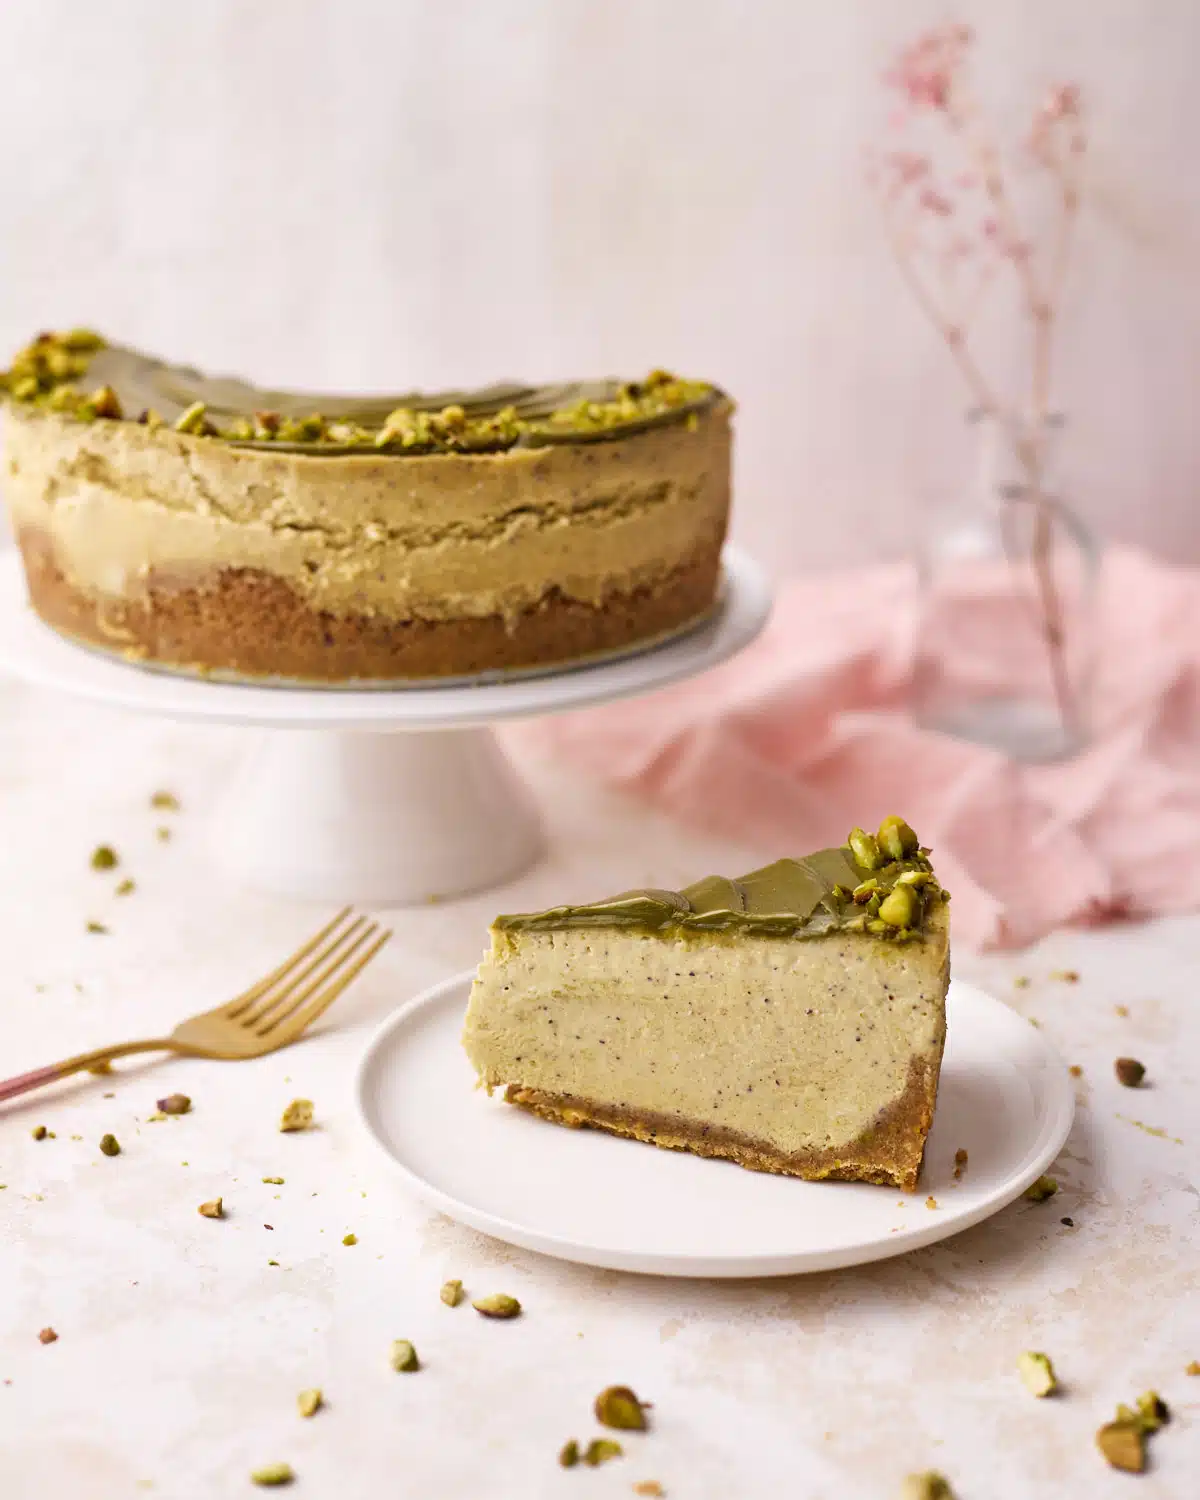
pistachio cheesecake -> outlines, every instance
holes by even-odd
[[[0,378],[6,412],[2,482],[35,610],[66,636],[147,665],[247,679],[374,684],[565,664],[668,638],[702,620],[713,608],[728,514],[732,403],[714,386],[657,371],[638,383],[603,381],[539,388],[505,385],[471,393],[357,399],[262,390],[232,379],[211,379],[77,330],[39,336]]]
[[[734,880],[710,876],[680,891],[633,890],[602,902],[497,918],[468,1003],[463,1042],[483,1087],[505,1089],[505,1100],[561,1125],[594,1127],[659,1146],[729,1159],[745,1167],[810,1179],[839,1178],[915,1189],[933,1114],[944,1042],[949,960],[947,898],[909,825],[893,816],[873,835],[855,828],[845,846],[782,860]]]

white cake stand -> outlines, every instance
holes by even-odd
[[[517,876],[540,856],[542,842],[536,808],[487,725],[583,707],[658,689],[709,669],[741,650],[760,632],[770,611],[770,590],[762,572],[744,553],[726,548],[719,606],[709,621],[684,636],[621,658],[542,675],[502,674],[495,680],[359,691],[240,685],[150,671],[71,644],[44,627],[29,606],[18,554],[0,555],[0,669],[25,681],[123,709],[175,719],[258,727],[262,733],[225,791],[212,824],[212,851],[228,875],[243,883],[292,898],[382,906],[409,904],[486,889]]]

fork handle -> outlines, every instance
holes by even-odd
[[[0,1103],[85,1069],[89,1069],[123,1056],[147,1051],[174,1050],[175,1044],[169,1040],[149,1040],[101,1048],[0,1082]]]

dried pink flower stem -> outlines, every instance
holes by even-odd
[[[1000,398],[968,346],[969,306],[956,317],[950,310],[945,274],[940,298],[918,269],[918,246],[914,233],[901,225],[900,215],[915,208],[944,220],[955,213],[955,201],[934,183],[929,159],[911,151],[893,152],[887,159],[891,182],[882,196],[887,233],[896,263],[920,306],[940,334],[962,374],[979,410],[999,423],[1025,473],[1024,495],[1035,507],[1030,562],[1038,597],[1039,627],[1046,646],[1056,704],[1065,729],[1073,735],[1079,728],[1079,711],[1066,663],[1063,609],[1053,566],[1053,511],[1044,489],[1054,328],[1079,200],[1080,164],[1085,147],[1077,89],[1070,85],[1058,85],[1035,114],[1029,143],[1036,163],[1049,172],[1058,186],[1058,216],[1044,282],[1006,184],[998,148],[964,76],[972,34],[963,26],[948,26],[928,32],[902,50],[886,80],[898,89],[909,113],[941,114],[972,169],[959,182],[979,182],[991,213],[984,234],[1014,269],[1031,330],[1032,363],[1028,413]],[[976,306],[989,279],[985,271],[976,282]]]

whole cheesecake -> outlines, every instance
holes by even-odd
[[[715,386],[657,371],[639,382],[603,381],[553,387],[496,386],[479,392],[363,399],[270,391],[172,366],[79,330],[41,336],[19,354],[0,382],[5,403],[3,488],[34,604],[43,621],[68,637],[147,665],[241,679],[372,685],[582,662],[664,639],[694,626],[714,608],[730,497],[731,401]]]
[[[873,836],[855,828],[846,845],[780,861],[735,880],[710,876],[681,891],[634,890],[597,903],[497,918],[469,1000],[462,1042],[484,1088],[504,1088],[507,1101],[561,1125],[593,1127],[662,1147],[729,1159],[749,1168],[810,1179],[851,1179],[912,1190],[917,1184],[934,1109],[945,1037],[949,955],[948,908],[927,854],[906,822],[893,816]]]

